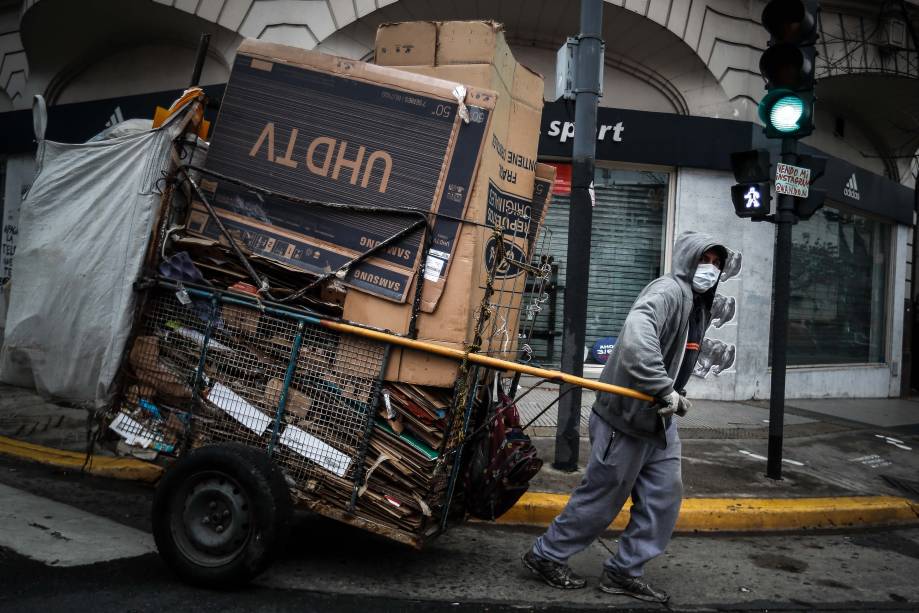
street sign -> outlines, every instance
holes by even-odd
[[[776,167],[775,188],[775,193],[789,195],[800,198],[807,198],[809,193],[811,169],[781,163],[777,163]]]

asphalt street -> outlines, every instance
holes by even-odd
[[[89,477],[13,460],[0,459],[0,482],[7,497],[0,514],[28,513],[30,501],[47,500],[34,517],[6,517],[0,530],[0,611],[150,611],[154,610],[237,611],[565,611],[606,609],[643,610],[661,607],[601,593],[595,587],[602,560],[617,544],[612,533],[572,560],[573,568],[590,578],[587,589],[575,591],[556,591],[538,582],[522,568],[519,558],[537,532],[473,523],[453,529],[419,553],[327,520],[307,515],[300,516],[284,556],[255,583],[229,593],[201,590],[180,584],[154,553],[131,554],[130,546],[148,543],[150,487]],[[646,578],[672,593],[671,610],[919,610],[919,528],[884,531],[849,531],[772,535],[677,536],[666,554],[648,566]],[[34,530],[39,538],[68,539],[66,550],[76,560],[76,548],[107,561],[85,564],[45,558],[18,545]],[[57,525],[68,510],[80,521]],[[112,553],[116,542],[126,550],[123,558]]]

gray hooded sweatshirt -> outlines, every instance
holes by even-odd
[[[659,399],[674,391],[674,383],[680,368],[685,348],[693,302],[692,282],[700,258],[704,252],[713,248],[718,251],[723,265],[727,258],[727,250],[707,235],[695,232],[684,232],[675,240],[672,272],[653,281],[644,288],[633,305],[600,377],[601,382],[631,388]],[[593,410],[613,428],[635,437],[650,441],[660,448],[666,448],[666,420],[658,415],[653,403],[602,392],[597,397]],[[717,283],[702,296],[703,315],[702,322],[703,337],[711,321],[711,307],[717,288]]]

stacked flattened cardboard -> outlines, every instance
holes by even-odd
[[[220,226],[226,228],[258,274],[268,280],[274,299],[296,298],[291,305],[402,334],[408,332],[416,290],[422,282],[418,339],[464,349],[471,344],[487,281],[506,302],[494,307],[490,326],[503,317],[503,330],[486,332],[483,350],[513,359],[518,315],[525,283],[524,270],[548,205],[553,168],[536,163],[543,80],[514,60],[499,26],[484,21],[382,25],[376,43],[379,66],[247,39],[237,53],[211,142],[201,188],[208,204],[196,198],[188,211],[186,234],[173,233],[167,248],[185,254],[201,283],[249,294],[257,292]],[[142,402],[169,402],[181,412],[199,392],[209,420],[221,438],[268,446],[277,407],[285,396],[287,410],[279,427],[278,453],[303,495],[344,510],[356,499],[355,514],[412,535],[423,533],[443,503],[462,414],[452,396],[459,364],[427,354],[392,348],[384,378],[384,351],[352,336],[305,345],[285,394],[285,371],[293,349],[294,325],[247,307],[223,305],[211,342],[226,348],[230,357],[221,361],[222,349],[210,347],[201,391],[191,386],[205,321],[194,305],[179,307],[172,296],[165,313],[148,317],[147,329],[136,339],[130,360],[135,383],[125,398],[126,413],[143,422]],[[428,220],[431,247],[425,258],[423,231],[409,229],[421,212]],[[357,466],[364,433],[371,430],[362,470]],[[401,232],[399,237],[359,262],[353,260]],[[324,281],[311,291],[296,292],[316,280]],[[258,194],[237,181],[266,190]],[[510,260],[498,261],[500,251],[510,254]],[[412,48],[410,56],[392,52]]]
[[[371,438],[367,466],[366,485],[359,490],[360,500],[359,511],[381,520],[394,522],[398,527],[415,533],[422,528],[425,518],[430,517],[443,501],[446,482],[446,466],[439,467],[451,397],[444,390],[401,384],[387,384],[383,389],[380,410],[375,420],[375,429]]]

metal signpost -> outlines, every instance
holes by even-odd
[[[758,221],[768,221],[776,224],[775,282],[772,329],[772,361],[767,477],[781,480],[787,339],[792,237],[792,226],[802,219],[807,219],[822,206],[825,192],[809,186],[821,175],[827,159],[816,156],[798,156],[797,140],[813,132],[813,121],[818,1],[814,0],[772,0],[765,6],[761,22],[770,35],[769,45],[759,61],[767,92],[758,108],[767,138],[781,139],[781,162],[776,164],[774,183],[777,204],[775,214],[771,214],[769,205],[770,167],[769,153],[765,149],[734,153],[731,160],[737,184],[731,189],[736,215]]]
[[[581,0],[580,31],[577,41],[575,75],[575,132],[572,161],[572,180],[568,235],[567,268],[564,301],[564,324],[561,368],[563,372],[578,376],[583,373],[584,347],[585,343],[592,215],[592,199],[590,191],[593,185],[595,157],[597,107],[602,83],[603,42],[601,37],[603,0]],[[577,470],[580,436],[581,388],[565,384],[560,387],[561,398],[559,403],[554,468],[569,472]]]

